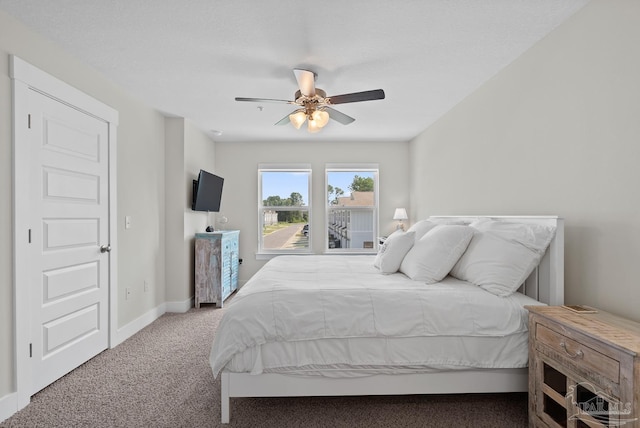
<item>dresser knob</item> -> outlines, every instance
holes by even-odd
[[[584,356],[582,350],[578,350],[576,353],[572,353],[569,351],[568,350],[565,342],[563,341],[559,343],[561,347],[569,357],[574,359],[581,358]]]

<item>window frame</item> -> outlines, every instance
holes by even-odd
[[[324,193],[325,215],[324,224],[324,252],[332,254],[375,254],[378,250],[379,212],[379,165],[371,163],[363,163],[349,164],[333,163],[325,165],[325,183],[323,191]],[[374,183],[374,194],[373,217],[372,221],[373,225],[372,237],[373,243],[372,248],[329,248],[329,221],[331,217],[331,212],[336,210],[330,205],[327,191],[329,184],[329,174],[332,172],[354,172],[352,173],[362,172],[373,173]],[[355,210],[359,210],[361,208],[351,207]]]
[[[311,164],[258,164],[258,201],[257,206],[258,238],[256,260],[269,259],[278,255],[293,254],[312,254],[312,246],[313,234],[309,233],[307,247],[298,249],[264,249],[263,244],[264,210],[275,207],[263,205],[263,188],[262,177],[264,172],[304,173],[308,176],[308,188],[307,190],[308,200],[306,204],[298,207],[294,206],[278,206],[277,211],[303,211],[307,212],[308,220],[308,224],[311,225],[312,217],[312,171]]]

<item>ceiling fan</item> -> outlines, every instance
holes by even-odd
[[[317,74],[311,71],[302,69],[293,69],[299,88],[295,93],[294,101],[274,99],[255,98],[235,97],[236,101],[285,103],[299,106],[299,108],[276,123],[276,125],[282,125],[290,123],[299,130],[304,122],[308,120],[308,131],[314,133],[319,131],[332,119],[344,125],[352,123],[355,119],[330,107],[339,104],[384,99],[386,93],[381,89],[331,96],[327,96],[325,91],[315,87],[315,81]]]

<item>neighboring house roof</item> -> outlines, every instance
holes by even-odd
[[[374,192],[361,192],[357,191],[351,193],[350,196],[338,197],[338,206],[374,206]]]

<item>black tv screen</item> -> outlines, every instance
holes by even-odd
[[[215,175],[203,170],[200,170],[198,180],[193,182],[193,193],[192,210],[196,211],[219,212],[220,208],[221,199],[224,180],[223,178]]]

